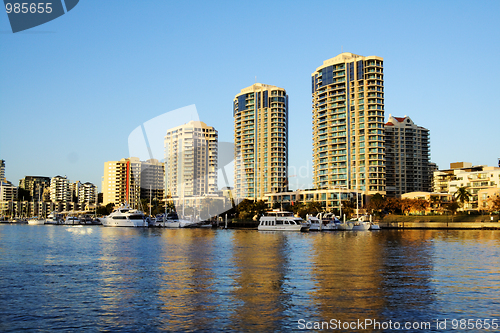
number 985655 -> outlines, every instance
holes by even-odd
[[[40,13],[38,14],[47,13],[51,13],[52,11],[52,6],[51,8],[52,3],[6,3],[6,10],[8,14],[13,13],[17,14],[19,13],[23,14],[30,13],[34,14],[35,13]]]

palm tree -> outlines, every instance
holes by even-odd
[[[459,187],[455,193],[455,199],[459,202],[460,202],[462,207],[463,207],[465,202],[469,202],[470,199],[472,195],[468,192],[466,187]]]

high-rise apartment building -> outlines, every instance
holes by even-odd
[[[79,190],[82,184],[80,181],[77,181],[72,183],[70,182],[68,183],[69,197],[69,201],[74,202],[79,202],[78,198],[79,192]]]
[[[375,56],[366,57],[349,53],[343,53],[326,61],[312,73],[312,109],[313,131],[313,182],[316,189],[331,189],[340,187],[360,191],[366,194],[385,193],[384,136],[384,87],[383,58]]]
[[[148,193],[144,198],[149,198],[149,190],[152,189],[164,188],[163,179],[163,163],[158,162],[158,160],[152,159],[142,162],[138,157],[132,157],[128,158],[124,158],[119,161],[109,161],[104,163],[104,173],[102,182],[103,204],[106,205],[109,203],[120,205],[126,203],[135,208],[140,208],[141,193]],[[160,173],[161,177],[149,176]],[[143,171],[145,176],[143,181]]]
[[[29,195],[36,200],[43,197],[44,190],[47,188],[50,188],[51,178],[42,176],[26,176],[20,180],[19,184],[19,188],[23,189],[29,192]],[[29,198],[24,198],[25,201]]]
[[[386,192],[387,196],[398,197],[405,193],[414,192],[431,192],[432,174],[430,169],[429,152],[429,130],[425,128],[418,126],[407,116],[401,117],[394,117],[390,115],[388,121],[385,125],[385,143],[386,165]]]
[[[218,133],[214,127],[208,126],[203,122],[197,121],[191,121],[188,123],[168,130],[164,140],[165,158],[165,195],[172,197],[186,197],[201,196],[207,194],[214,194],[217,190],[217,175]]]
[[[5,215],[9,212],[9,208],[10,209],[12,213],[12,210],[14,200],[17,200],[17,196],[18,188],[15,186],[10,182],[0,179],[0,215]]]
[[[93,184],[89,182],[88,182],[81,184],[78,188],[78,201],[80,204],[85,203],[96,203],[97,199],[97,187]]]
[[[60,176],[56,176],[51,179],[50,188],[50,200],[55,203],[56,202],[70,202],[72,198],[69,181],[66,177]]]
[[[234,188],[236,198],[264,199],[265,193],[275,193],[287,190],[288,146],[288,96],[284,88],[257,83],[240,91],[235,97],[233,103],[235,153],[234,172]]]
[[[149,159],[149,160],[141,162],[141,176],[140,181],[141,187],[141,191],[140,198],[154,198],[161,201],[164,197],[164,188],[165,168],[164,163],[160,162],[156,159]]]
[[[0,160],[0,181],[3,181],[5,178],[5,160]]]

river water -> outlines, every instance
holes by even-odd
[[[406,230],[388,230],[360,232],[304,233],[262,232],[254,230],[155,229],[107,228],[96,226],[58,226],[0,225],[0,332],[92,331],[131,332],[182,331],[209,332],[280,332],[327,329],[331,331],[392,331],[398,327],[406,332],[434,331],[438,332],[477,331],[489,325],[489,332],[500,325],[500,231]]]

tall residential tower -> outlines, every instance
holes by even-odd
[[[182,198],[187,197],[200,196],[208,194],[214,194],[217,190],[217,165],[218,143],[218,133],[214,127],[207,126],[204,122],[198,121],[191,121],[188,123],[168,130],[164,140],[165,156],[165,178],[166,196],[178,197]]]
[[[155,159],[150,159],[146,161],[141,161],[136,157],[124,158],[119,161],[109,161],[104,163],[104,173],[102,181],[103,204],[112,203],[116,205],[120,205],[126,203],[135,208],[140,208],[140,199],[143,198],[149,199],[151,192],[153,196],[163,196],[164,181],[164,164]]]
[[[431,184],[432,174],[430,169],[429,152],[429,133],[428,129],[418,126],[407,116],[401,117],[394,117],[390,115],[388,121],[385,125],[386,174],[386,192],[387,196],[398,197],[405,193],[414,192],[432,192]]]
[[[281,192],[287,189],[288,147],[288,96],[285,89],[270,85],[257,83],[242,90],[234,99],[233,103],[235,150],[234,178],[235,196],[239,198],[264,199],[264,194]]]
[[[375,56],[366,57],[349,53],[343,53],[326,61],[312,73],[312,109],[313,131],[313,181],[315,188],[322,189],[343,188],[357,190],[366,194],[385,193],[384,136],[384,87],[383,58]]]

